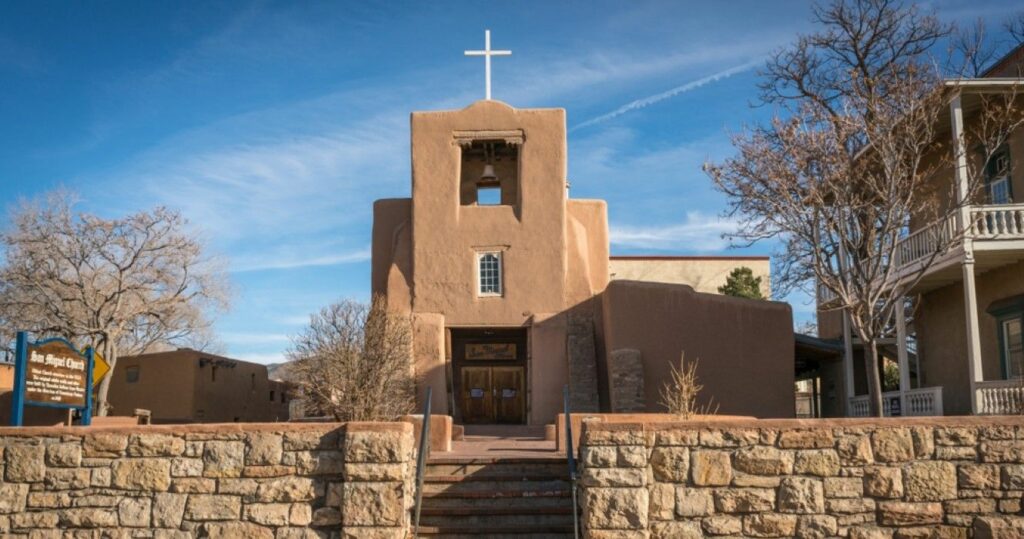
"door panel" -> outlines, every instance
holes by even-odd
[[[524,383],[524,369],[520,367],[493,367],[492,380],[494,390],[495,408],[495,423],[522,423],[525,409]]]
[[[464,423],[489,423],[493,421],[493,405],[491,375],[491,369],[487,367],[461,367],[461,405],[462,419]]]

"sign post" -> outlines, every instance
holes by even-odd
[[[91,424],[94,353],[90,347],[83,354],[65,339],[55,338],[29,343],[27,332],[18,332],[16,344],[15,378],[12,402],[11,426],[22,426],[25,405],[80,410],[82,426]]]

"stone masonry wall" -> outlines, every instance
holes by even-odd
[[[743,536],[750,537],[949,538],[1024,537],[1024,417],[983,418],[967,417],[889,420],[781,420],[656,424],[586,424],[580,462],[584,529],[590,538]]]
[[[357,537],[405,537],[412,498],[412,426],[405,423],[353,423],[345,424],[242,424],[163,426],[120,428],[0,428],[0,537],[148,537],[173,539],[193,537],[266,539]]]

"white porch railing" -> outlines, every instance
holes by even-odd
[[[971,232],[974,237],[984,239],[1017,239],[1024,238],[1024,204],[1002,204],[1000,205],[988,205],[972,206],[970,211],[971,219]]]
[[[913,389],[906,391],[906,403],[900,406],[900,391],[894,391],[882,393],[883,407],[883,415],[890,418],[898,406],[900,416],[943,416],[942,386],[934,387]],[[866,395],[850,398],[850,417],[870,417],[870,397]]]
[[[896,254],[896,262],[898,268],[919,261],[935,254],[939,247],[949,245],[950,239],[955,237],[957,226],[955,217],[949,217],[940,225],[935,225],[918,230],[901,239],[897,245]]]
[[[986,381],[975,384],[975,388],[978,407],[978,414],[985,415],[996,415],[1019,414],[1024,413],[1024,380],[1000,380],[998,381]]]

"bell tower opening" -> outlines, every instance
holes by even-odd
[[[460,201],[462,205],[490,206],[501,205],[517,206],[519,202],[519,146],[502,139],[480,139],[467,141],[461,145],[460,190]]]

